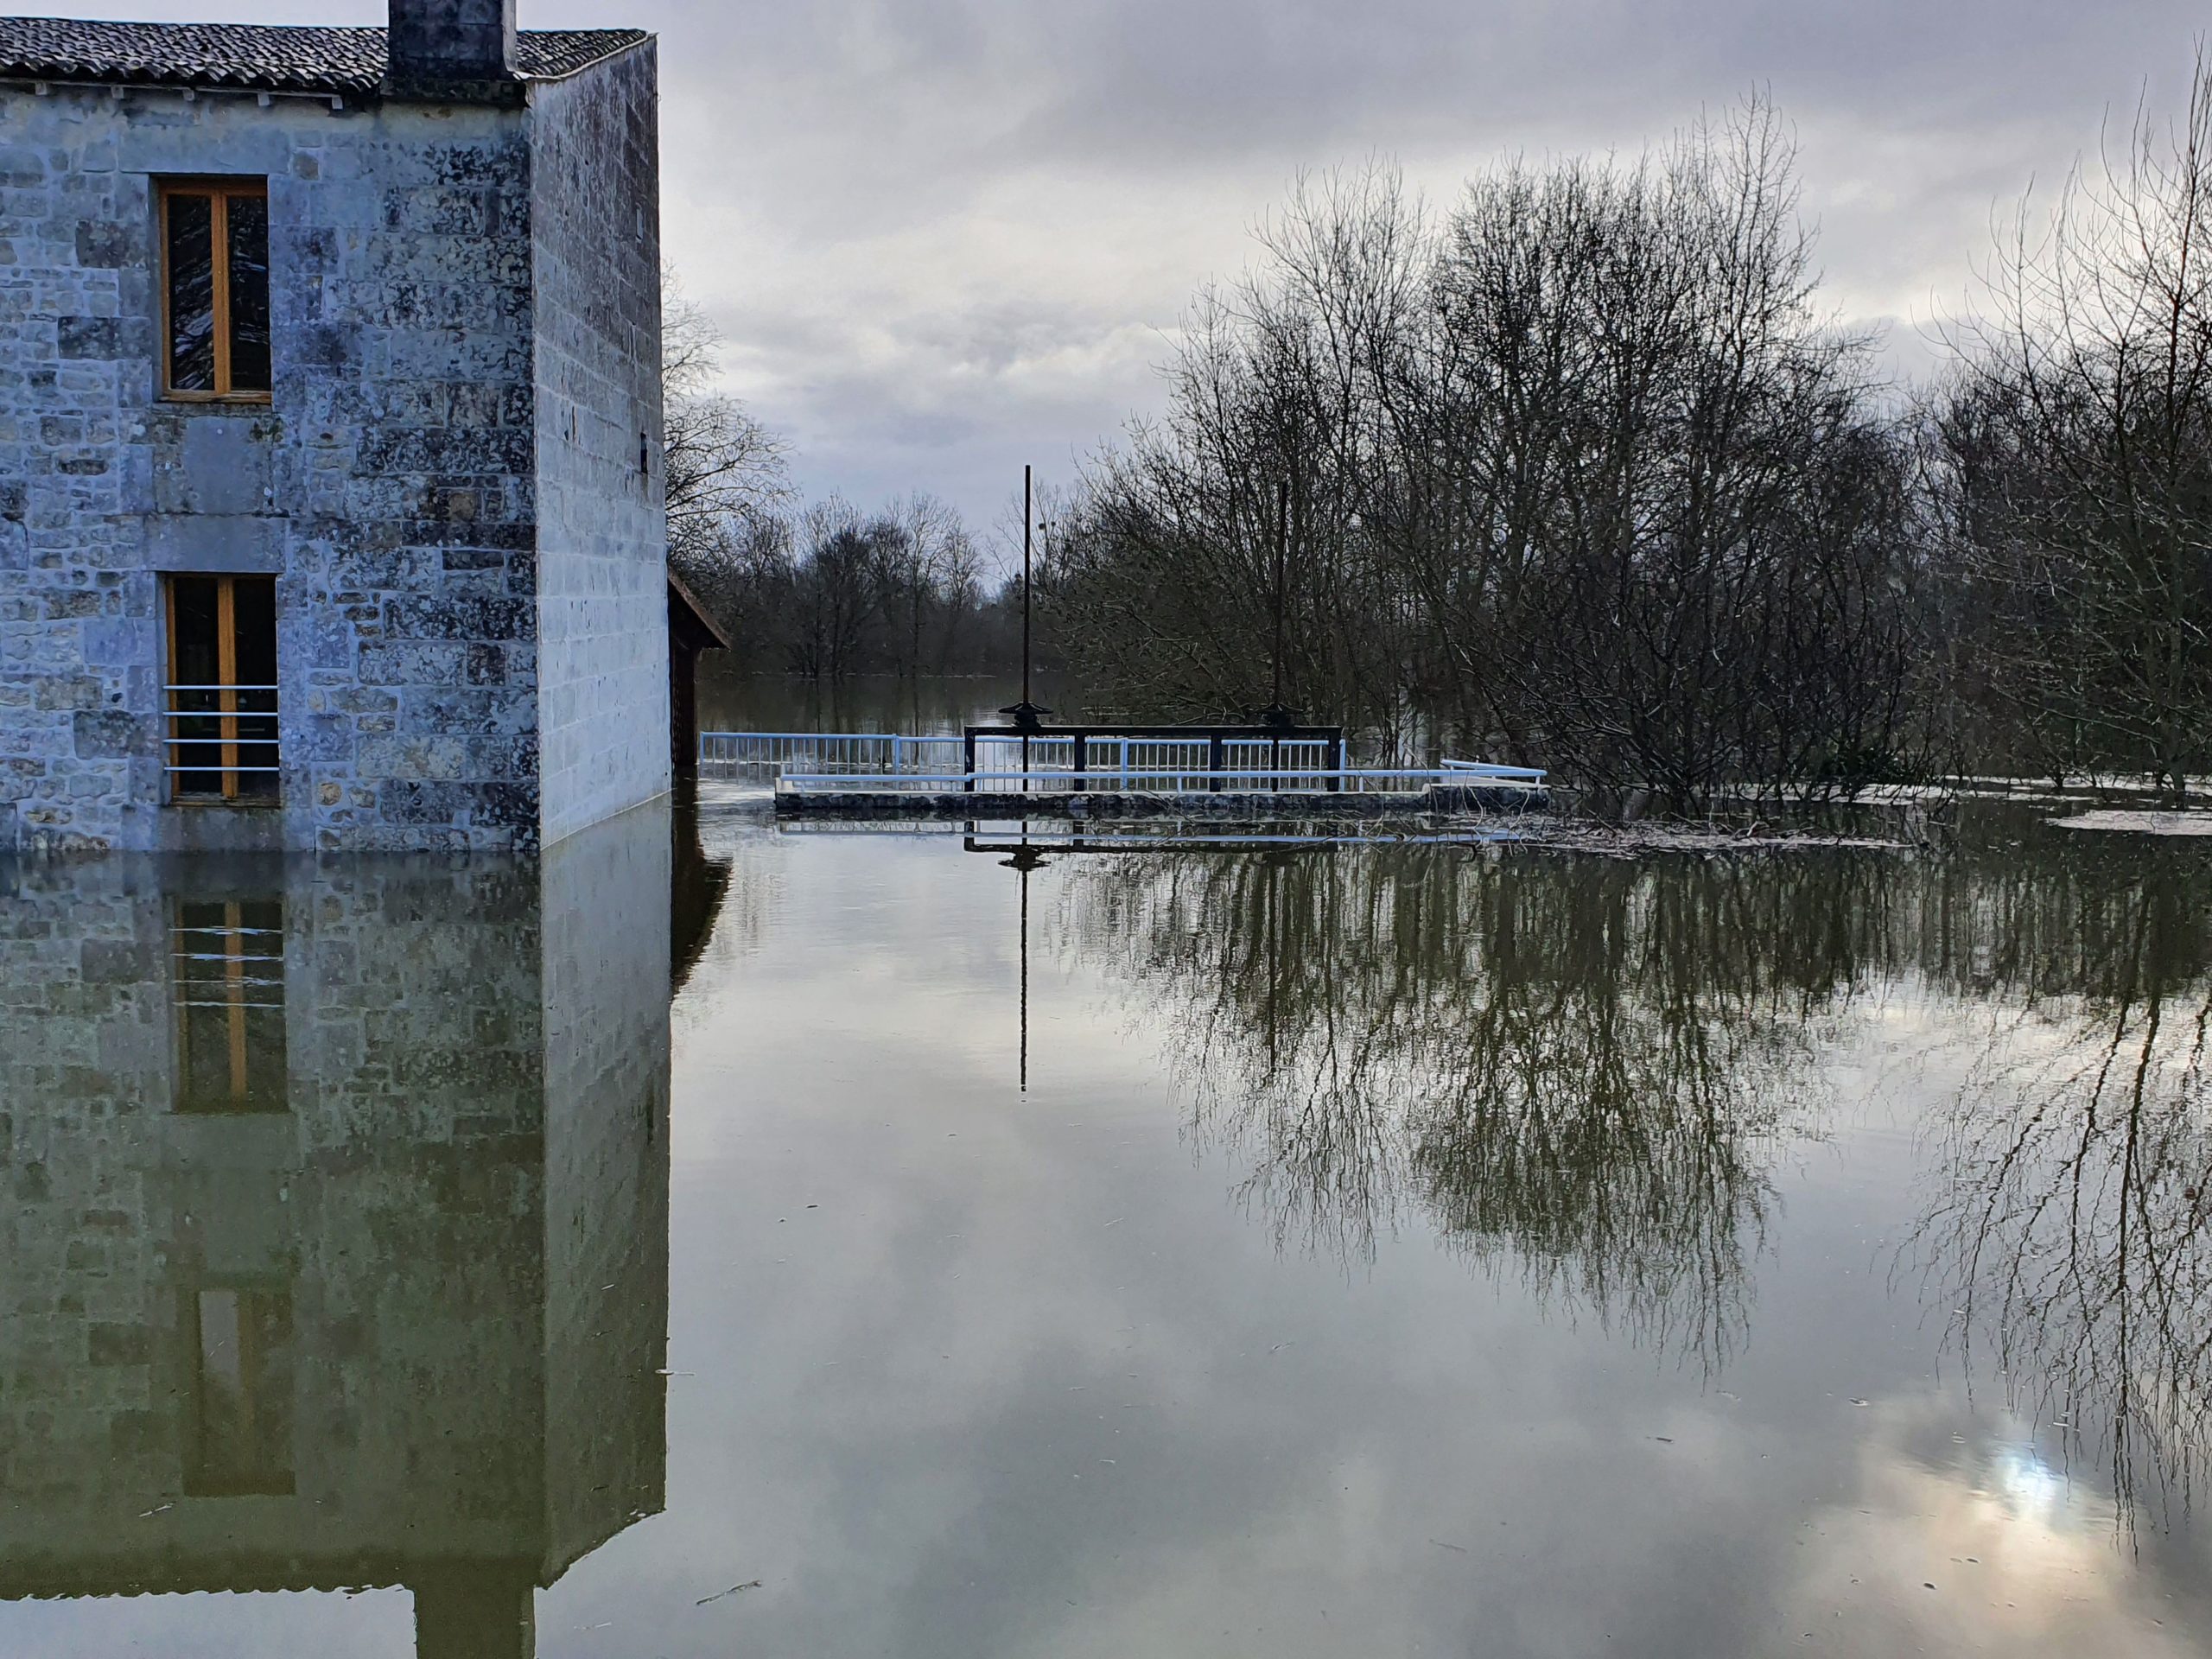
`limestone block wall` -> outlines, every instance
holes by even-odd
[[[657,59],[649,45],[531,92],[531,215],[538,508],[538,598],[541,835],[546,842],[664,792],[670,788],[668,648],[660,360]]]
[[[531,848],[539,833],[530,143],[524,111],[391,105],[333,111],[327,100],[130,92],[0,88],[0,847],[150,849],[207,842],[333,849]],[[161,741],[164,656],[157,574],[164,570],[264,571],[277,575],[284,805],[280,812],[167,809]],[[270,192],[274,398],[265,408],[164,404],[156,398],[159,299],[154,181],[161,175],[264,175]]]

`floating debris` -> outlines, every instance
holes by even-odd
[[[762,1580],[756,1580],[731,1586],[725,1590],[699,1599],[695,1605],[702,1606],[753,1588],[762,1587]]]

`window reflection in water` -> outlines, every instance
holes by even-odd
[[[281,898],[245,900],[178,900],[174,908],[171,950],[178,1049],[177,1109],[194,1112],[286,1110],[285,985],[283,969],[283,906]]]
[[[293,1375],[291,1294],[286,1287],[229,1287],[188,1292],[184,1305],[186,1345],[197,1359],[193,1381],[192,1427],[183,1488],[191,1496],[289,1495],[294,1491],[292,1449]]]

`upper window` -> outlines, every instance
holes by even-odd
[[[261,180],[166,181],[160,189],[163,266],[164,395],[180,399],[268,401],[271,387],[267,193]]]

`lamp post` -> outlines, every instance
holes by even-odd
[[[1275,734],[1271,740],[1270,759],[1278,787],[1281,782],[1280,743],[1284,734],[1296,731],[1300,724],[1300,712],[1287,707],[1284,701],[1284,663],[1287,562],[1290,537],[1291,487],[1287,477],[1279,483],[1272,598],[1271,701],[1268,707],[1256,712],[1259,722]]]
[[[999,711],[1011,717],[1013,728],[1022,734],[1021,762],[1023,792],[1027,793],[1030,760],[1030,737],[1042,730],[1042,717],[1052,712],[1033,701],[1033,535],[1034,518],[1033,502],[1033,468],[1025,463],[1023,503],[1022,640],[1022,693],[1020,701]]]

